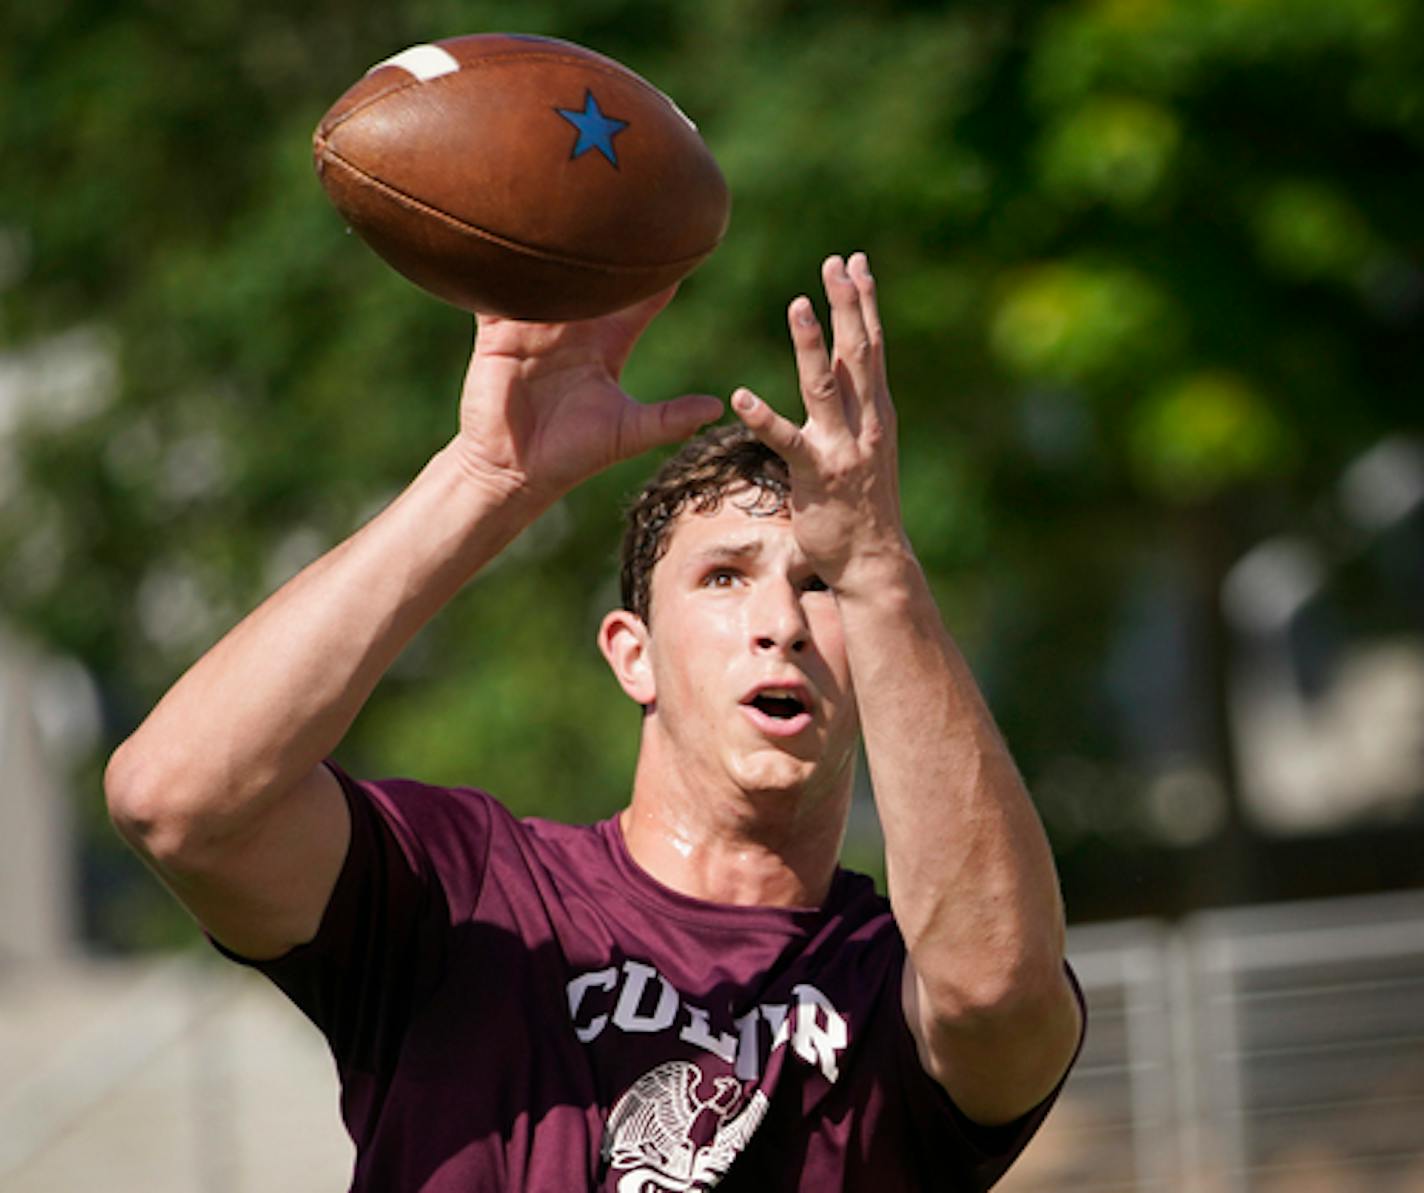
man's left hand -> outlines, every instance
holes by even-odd
[[[896,418],[886,375],[884,344],[873,279],[864,253],[828,257],[822,265],[822,277],[830,307],[833,344],[829,353],[810,299],[803,295],[792,301],[787,312],[807,421],[799,427],[749,391],[741,388],[731,397],[734,411],[759,439],[785,459],[790,471],[792,524],[799,545],[832,589],[854,583],[859,565],[909,554],[900,515],[896,442]]]

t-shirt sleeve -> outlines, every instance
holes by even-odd
[[[973,1121],[959,1109],[942,1086],[924,1070],[911,1029],[900,1016],[900,1062],[902,1079],[917,1140],[933,1152],[951,1141],[964,1171],[972,1174],[973,1184],[961,1187],[985,1191],[998,1181],[1033,1138],[1057,1100],[1082,1048],[1086,1024],[1086,1008],[1080,985],[1070,965],[1064,965],[1080,1010],[1080,1035],[1075,1053],[1059,1083],[1043,1100],[1017,1120],[998,1126],[986,1126]]]
[[[273,960],[253,961],[236,955],[215,942],[220,952],[267,975],[324,1032],[341,1066],[372,1072],[389,1071],[412,1014],[439,981],[444,969],[451,925],[468,919],[478,898],[488,854],[492,799],[477,791],[432,787],[404,780],[359,782],[328,762],[341,785],[352,818],[349,850],[314,939]]]

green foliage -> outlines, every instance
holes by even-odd
[[[1282,469],[1290,457],[1288,432],[1260,396],[1236,375],[1206,372],[1178,379],[1145,397],[1134,412],[1131,441],[1143,485],[1171,503],[1195,503],[1213,497],[1245,481],[1255,480]]]
[[[1164,294],[1141,272],[1124,266],[1062,260],[1028,267],[1005,275],[990,334],[993,348],[1007,367],[1030,378],[1059,383],[1111,386],[1115,382],[1149,375],[1154,365],[1174,346],[1181,323]]]
[[[1289,279],[1303,281],[1319,279],[1350,283],[1361,277],[1378,251],[1366,218],[1336,188],[1322,183],[1283,180],[1270,188],[1257,205],[1254,222],[1261,258],[1268,267]]]
[[[105,686],[113,736],[124,733],[195,654],[293,570],[361,524],[449,436],[471,323],[410,288],[342,229],[311,174],[308,136],[322,110],[371,63],[413,42],[484,29],[524,29],[578,40],[624,60],[679,99],[722,162],[735,198],[730,237],[649,334],[629,369],[629,388],[648,399],[751,385],[787,412],[798,407],[783,313],[827,252],[868,248],[879,278],[904,441],[906,516],[950,619],[979,667],[1030,778],[1087,754],[1102,773],[1128,775],[1137,763],[1103,696],[1112,628],[1133,576],[1162,550],[1192,553],[1173,512],[1249,506],[1222,532],[1236,546],[1309,514],[1302,501],[1384,431],[1419,425],[1424,13],[1416,0],[971,0],[951,6],[895,2],[655,4],[642,0],[327,2],[298,6],[72,1],[9,6],[0,25],[0,110],[5,113],[6,170],[0,177],[0,295],[8,426],[0,451],[0,603],[35,636],[84,660]],[[653,463],[626,466],[575,494],[423,634],[362,717],[347,748],[359,769],[488,785],[521,810],[590,817],[615,807],[625,792],[638,722],[592,648],[593,627],[611,597],[618,503]]]
[[[1170,176],[1181,139],[1181,128],[1175,116],[1162,106],[1135,98],[1096,96],[1068,110],[1049,127],[1043,140],[1041,172],[1049,190],[1086,203],[1100,200],[1125,209],[1141,206],[1162,191]]]

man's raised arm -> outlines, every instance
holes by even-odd
[[[1064,967],[1064,917],[1051,853],[1037,814],[965,662],[947,632],[900,521],[894,411],[885,377],[883,339],[872,278],[863,254],[845,262],[833,256],[822,267],[835,345],[829,354],[809,301],[794,301],[789,316],[807,418],[800,428],[743,390],[733,397],[734,408],[760,438],[785,458],[792,473],[792,523],[800,546],[837,597],[870,771],[885,837],[889,900],[908,949],[902,1002],[924,1066],[970,1117],[984,1124],[1006,1123],[1028,1111],[1052,1090],[1070,1063],[1081,1030],[1080,1013]]]
[[[691,396],[644,406],[625,395],[617,380],[637,338],[672,295],[670,291],[622,313],[574,324],[543,325],[482,318],[462,397],[459,431],[394,502],[356,534],[308,567],[232,630],[184,675],[111,759],[104,780],[109,809],[116,826],[214,937],[233,950],[255,959],[275,957],[314,936],[344,860],[350,831],[347,809],[334,776],[323,766],[398,653],[458,590],[555,500],[587,478],[620,460],[683,437],[721,412],[716,398]]]

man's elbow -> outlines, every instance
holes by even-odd
[[[1002,977],[969,986],[944,984],[938,991],[921,980],[917,997],[906,1007],[927,1072],[945,1088],[970,1118],[985,1124],[1008,1123],[1039,1103],[1061,1080],[1078,1048],[1084,1027],[1080,1005],[1061,957],[1054,967],[1019,975],[1018,981]]]
[[[103,783],[107,810],[111,821],[122,839],[141,854],[159,864],[169,863],[192,853],[198,836],[192,801],[184,797],[182,789],[152,750],[130,737],[113,752],[106,766]]]

